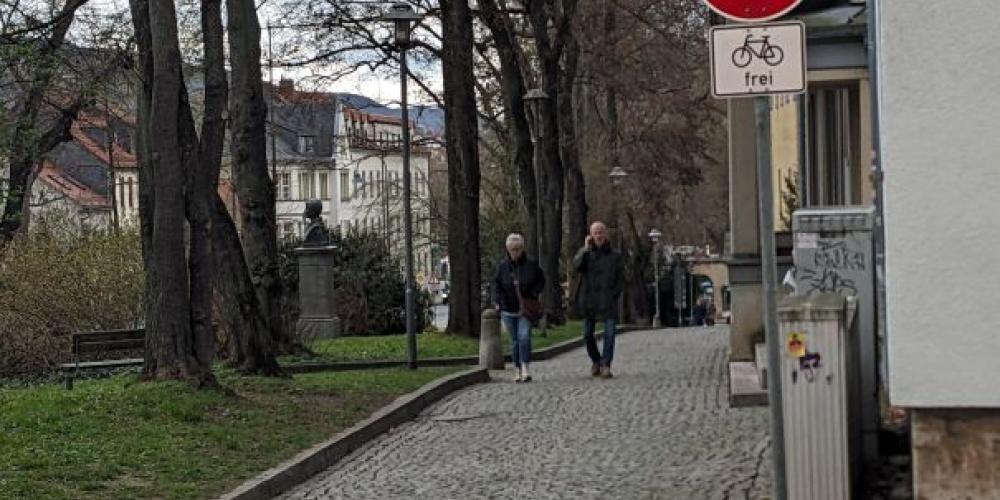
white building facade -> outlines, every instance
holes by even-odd
[[[915,498],[1000,498],[1000,394],[996,384],[1000,374],[1000,338],[993,312],[1000,294],[998,249],[1000,245],[1000,229],[994,216],[1000,210],[997,125],[1000,108],[995,89],[1000,78],[1000,44],[994,20],[986,14],[997,7],[992,0],[945,2],[933,0],[881,1],[871,3],[876,7],[880,160],[884,173],[884,201],[890,398],[893,405],[911,409]]]
[[[403,261],[404,246],[402,128],[400,119],[390,115],[386,108],[371,106],[372,110],[358,109],[356,101],[347,100],[336,94],[295,91],[287,81],[275,91],[275,104],[271,110],[274,124],[268,147],[277,194],[277,223],[279,236],[287,238],[302,237],[307,223],[302,216],[307,200],[318,199],[323,203],[323,215],[328,227],[343,231],[371,231],[384,237],[392,253]],[[425,146],[411,121],[411,200],[414,242],[414,273],[418,282],[425,282],[432,274],[430,185],[428,175],[431,150]]]

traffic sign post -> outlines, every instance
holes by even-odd
[[[776,19],[786,14],[800,4],[802,0],[705,0],[709,7],[719,14],[729,19],[739,22],[763,22]]]
[[[805,92],[806,86],[805,27],[800,21],[754,25],[726,25],[712,27],[710,31],[712,87],[712,94],[718,98],[743,97]]]
[[[776,500],[787,500],[787,486],[785,473],[784,424],[781,391],[780,358],[781,354],[776,317],[776,262],[772,197],[771,119],[770,96],[785,93],[804,93],[806,88],[805,27],[800,21],[782,23],[726,25],[712,27],[710,32],[711,50],[712,94],[719,98],[755,97],[754,104],[757,165],[758,206],[765,341],[768,347],[768,394],[771,417],[773,475],[773,492]],[[712,9],[728,19],[742,23],[761,23],[779,18],[796,7],[802,0],[704,0]]]

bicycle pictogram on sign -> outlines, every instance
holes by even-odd
[[[743,45],[735,49],[732,54],[732,62],[738,67],[743,68],[749,65],[756,56],[770,66],[778,66],[784,59],[784,52],[782,48],[770,42],[770,36],[764,35],[760,38],[754,39],[752,34],[748,34],[745,39]],[[760,47],[755,49],[755,45]]]

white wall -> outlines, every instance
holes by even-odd
[[[885,174],[889,360],[892,404],[915,407],[1000,407],[1000,319],[995,312],[1000,304],[1000,163],[1000,40],[994,13],[998,5],[995,0],[942,1],[938,0],[886,0],[879,2],[878,44],[881,153]]]

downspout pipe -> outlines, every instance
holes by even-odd
[[[867,37],[866,44],[870,79],[872,88],[871,112],[872,124],[872,143],[873,147],[871,172],[875,183],[875,198],[874,202],[876,217],[874,236],[875,243],[877,311],[877,332],[880,345],[879,353],[882,359],[878,369],[883,388],[887,394],[889,390],[886,323],[887,319],[886,309],[887,305],[886,289],[884,205],[884,175],[880,135],[880,106],[882,93],[879,83],[878,37],[879,31],[879,0],[867,0]]]

